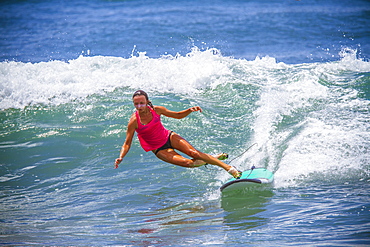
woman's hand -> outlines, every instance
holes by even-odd
[[[202,111],[201,107],[197,106],[195,106],[188,109],[192,112],[198,111],[202,112]]]
[[[115,161],[115,168],[113,169],[117,169],[118,168],[120,163],[122,162],[123,158],[117,158]]]

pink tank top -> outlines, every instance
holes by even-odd
[[[138,127],[136,130],[140,143],[142,147],[146,152],[151,151],[157,149],[161,147],[167,142],[170,132],[170,131],[165,128],[161,122],[160,117],[151,107],[147,107],[149,108],[153,118],[152,119],[148,124],[144,125],[141,123],[138,111],[135,112],[138,125]]]

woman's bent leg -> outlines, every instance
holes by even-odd
[[[179,154],[173,149],[165,149],[167,150],[162,150],[157,153],[156,156],[160,159],[168,163],[184,167],[192,168],[199,167],[208,163],[202,160],[190,159],[186,158]],[[215,157],[218,158],[224,154],[220,154]]]
[[[197,167],[201,166],[207,163],[218,166],[222,168],[235,177],[240,177],[241,173],[232,166],[228,165],[220,160],[213,156],[199,151],[195,149],[192,145],[179,135],[173,132],[171,136],[171,144],[174,149],[165,149],[167,150],[162,150],[157,153],[157,157],[166,162],[177,165],[185,167],[191,167],[189,168]],[[194,159],[188,159],[177,153],[174,148],[180,151],[193,158]]]
[[[207,163],[209,164],[216,165],[228,171],[231,169],[231,166],[226,164],[215,157],[197,150],[192,145],[179,135],[175,133],[171,136],[171,144],[173,148],[178,150],[193,158],[195,163],[199,163],[203,164]]]
[[[184,167],[192,168],[195,167],[194,164],[194,160],[186,158],[179,154],[173,149],[166,149],[158,152],[156,155],[158,158],[168,163]]]

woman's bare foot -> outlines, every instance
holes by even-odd
[[[228,173],[234,177],[234,178],[239,179],[241,177],[242,173],[242,172],[238,170],[233,166],[228,170]]]

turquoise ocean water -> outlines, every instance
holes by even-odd
[[[6,1],[1,3],[0,84],[0,244],[10,246],[54,245],[65,246],[368,246],[370,242],[370,139],[369,122],[370,78],[369,46],[370,6],[368,1],[230,1],[81,1],[71,3],[66,1]],[[216,167],[186,169],[161,162],[151,153],[144,152],[136,139],[119,169],[112,169],[125,137],[126,124],[134,109],[130,96],[138,89],[146,90],[154,104],[178,111],[198,104],[204,109],[181,120],[162,118],[165,127],[179,133],[200,150],[214,154],[225,152],[230,154],[231,163],[242,170],[248,169],[253,165],[274,171],[275,181],[271,189],[224,197],[220,194],[219,187],[230,178],[226,172]]]

